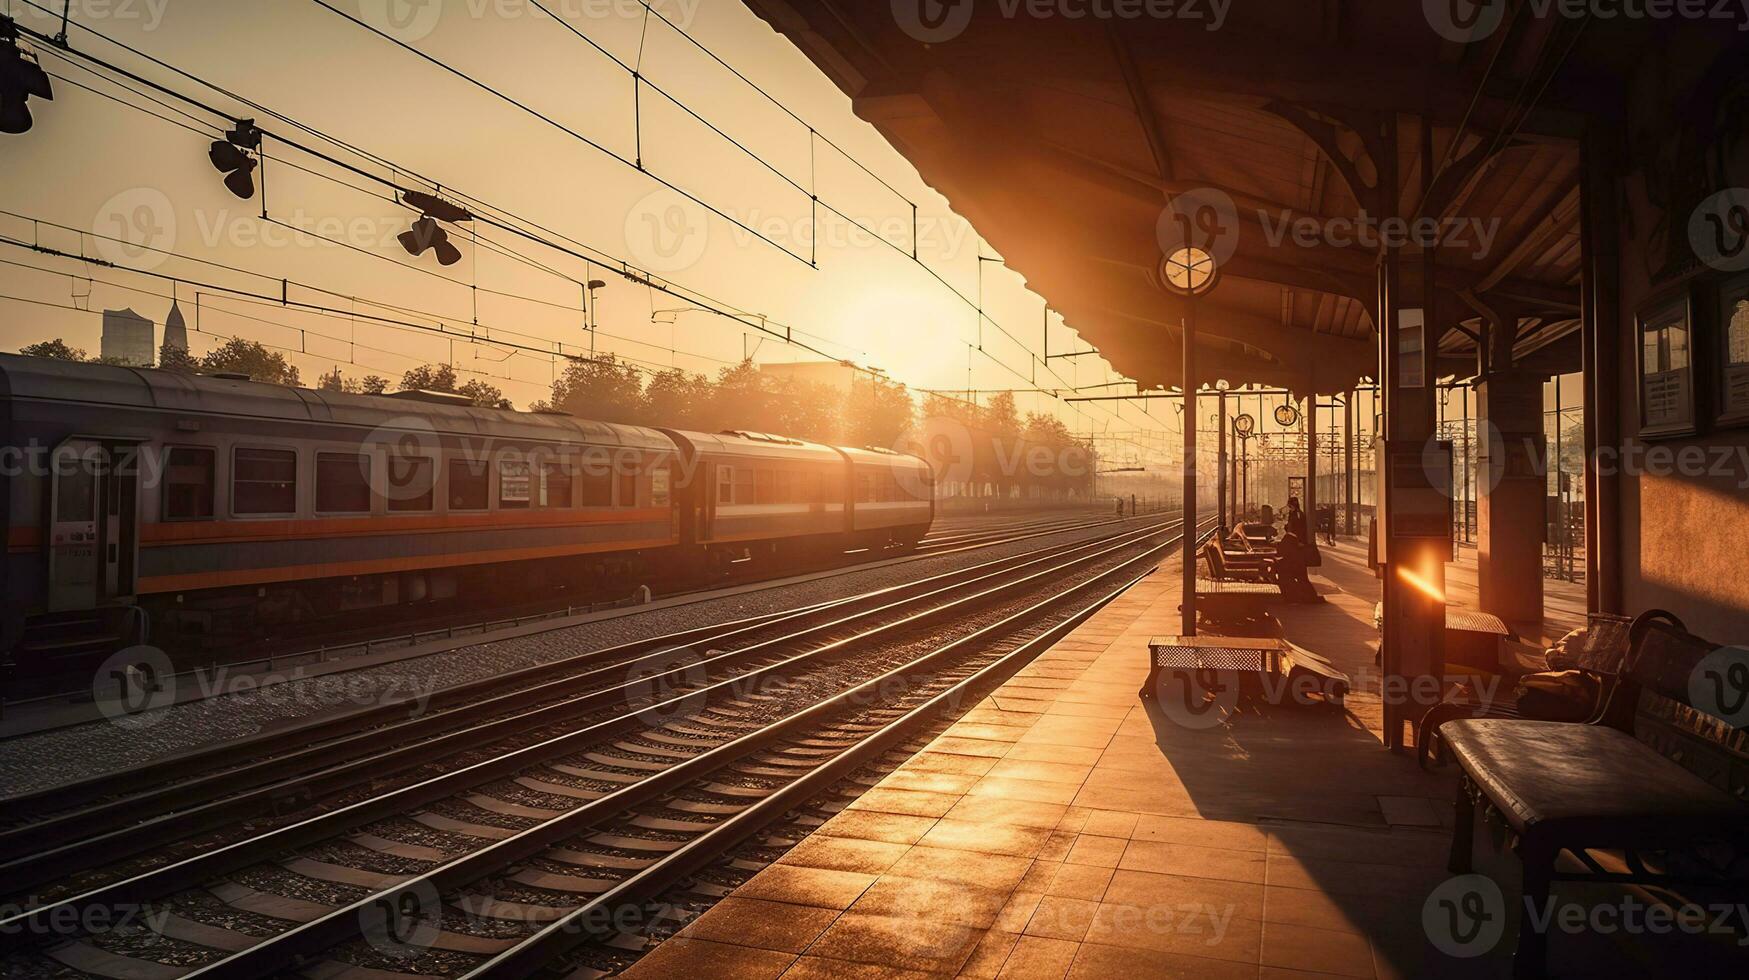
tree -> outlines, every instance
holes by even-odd
[[[405,373],[401,385],[401,391],[426,391],[452,393],[458,393],[458,381],[456,371],[452,365],[446,363],[437,365],[429,364],[420,366]]]
[[[374,375],[368,375],[358,383],[358,393],[372,395],[382,395],[386,393],[390,383],[388,379]]]
[[[713,409],[709,415],[708,427],[721,430],[765,431],[771,427],[775,414],[768,376],[761,374],[754,363],[749,359],[719,371],[713,399]]]
[[[318,384],[318,390],[338,392],[350,394],[381,395],[387,391],[390,383],[387,379],[374,375],[368,375],[362,379],[358,380],[344,378],[337,364],[330,372],[323,375]]]
[[[770,417],[759,421],[758,428],[764,431],[828,444],[842,442],[842,411],[844,396],[833,386],[791,378],[784,378],[768,383]]]
[[[854,379],[843,409],[843,432],[845,440],[854,445],[897,449],[901,440],[914,424],[915,407],[905,386],[877,376]]]
[[[456,389],[456,393],[468,397],[474,406],[479,407],[503,409],[510,409],[514,407],[509,399],[505,398],[501,389],[482,380],[477,379],[467,382]]]
[[[255,381],[296,387],[299,383],[298,369],[289,363],[282,354],[270,351],[261,343],[240,338],[233,338],[220,347],[209,353],[199,362],[204,373],[233,373],[246,375]]]
[[[711,381],[704,376],[676,368],[658,373],[651,378],[644,393],[645,406],[649,421],[654,424],[685,429],[699,429],[708,427],[707,419],[712,409],[714,395]]]
[[[553,385],[550,403],[555,410],[593,420],[624,424],[643,424],[649,417],[641,376],[633,365],[608,356],[572,361]]]
[[[186,348],[165,344],[160,347],[157,366],[162,370],[182,374],[194,374],[200,370],[200,363]]]
[[[59,338],[32,344],[19,349],[20,355],[67,361],[87,361],[87,353],[82,349],[72,348]]]

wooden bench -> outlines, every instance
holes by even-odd
[[[1163,673],[1185,677],[1204,691],[1224,690],[1222,685],[1231,681],[1241,693],[1266,698],[1272,704],[1301,700],[1314,693],[1330,704],[1341,705],[1352,684],[1350,678],[1326,659],[1280,638],[1201,636],[1156,636],[1149,641],[1149,672],[1140,693],[1143,698],[1155,698],[1158,678]]]
[[[1515,718],[1528,716],[1521,710],[1517,690],[1486,694],[1469,685],[1460,685],[1424,715],[1417,728],[1416,752],[1419,763],[1424,768],[1443,760],[1447,754],[1439,734],[1439,726],[1448,721],[1464,718]],[[1582,642],[1565,650],[1559,658],[1551,658],[1545,666],[1556,671],[1577,670],[1590,677],[1598,690],[1606,693],[1620,671],[1629,651],[1629,619],[1608,614],[1590,614]],[[1599,695],[1582,715],[1557,720],[1597,720],[1607,698]],[[1537,718],[1534,707],[1528,717]]]
[[[1502,718],[1471,718],[1445,722],[1438,730],[1462,769],[1450,863],[1452,873],[1470,873],[1476,810],[1502,823],[1525,872],[1514,973],[1518,977],[1544,976],[1548,936],[1535,927],[1548,910],[1554,883],[1566,881],[1661,887],[1721,886],[1738,892],[1749,886],[1738,869],[1749,856],[1749,733],[1694,702],[1690,688],[1705,691],[1708,671],[1729,684],[1716,646],[1687,632],[1673,615],[1654,610],[1633,621],[1626,665],[1613,683],[1603,712],[1591,723],[1549,722]]]
[[[1273,567],[1237,568],[1228,564],[1218,545],[1211,541],[1202,548],[1202,556],[1210,574],[1207,578],[1199,577],[1194,585],[1198,613],[1216,621],[1253,621],[1265,618],[1267,603],[1284,599],[1283,591],[1273,580]]]
[[[1499,617],[1483,612],[1448,605],[1445,610],[1445,660],[1448,665],[1457,664],[1470,673],[1481,672],[1490,675],[1500,673],[1502,641],[1516,638],[1516,633]],[[1382,632],[1383,606],[1382,601],[1374,606],[1374,626]],[[1382,661],[1382,649],[1375,657],[1375,664]]]

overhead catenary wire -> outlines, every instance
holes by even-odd
[[[643,272],[624,260],[547,229],[535,222],[520,218],[462,194],[437,181],[419,176],[420,182],[440,190],[444,194],[472,201],[479,206],[475,216],[510,234],[603,267],[632,282],[677,298],[768,336],[776,336],[795,347],[817,355],[843,362],[842,358],[810,344],[795,340],[798,331],[656,276]],[[272,140],[323,161],[396,192],[397,196],[407,191],[398,175],[418,176],[415,172],[290,118],[285,115],[214,84],[82,25],[78,25],[81,30],[168,70],[261,111],[331,144],[392,170],[397,176],[387,178],[276,132],[263,132]],[[231,119],[233,115],[203,101],[173,90],[67,44],[62,50],[114,72],[137,84],[192,105],[219,118]],[[988,360],[1018,377],[1027,378],[1021,372],[993,355],[985,354]],[[1014,339],[995,319],[979,308],[980,322],[987,319],[1002,332]],[[28,35],[55,44],[53,39],[24,27],[20,29]],[[1031,392],[1057,398],[1055,390],[1035,386]],[[557,242],[520,226],[512,221],[527,225],[561,240]],[[18,0],[23,4],[47,12],[45,8],[28,0]],[[161,106],[166,104],[146,94],[136,92]],[[934,277],[946,284],[939,274],[923,266]],[[965,296],[948,284],[949,289],[965,301]],[[1063,381],[1062,376],[1047,366],[1047,371]],[[508,216],[509,220],[493,216],[492,211]],[[263,153],[266,158],[280,160],[279,156]],[[300,166],[300,170],[310,173],[316,172]],[[822,136],[822,142],[837,147]],[[870,369],[849,365],[865,372]],[[893,244],[877,235],[884,243]],[[131,106],[143,112],[143,107]]]

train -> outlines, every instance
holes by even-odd
[[[934,475],[926,460],[888,450],[830,446],[755,431],[699,432],[597,422],[564,414],[475,407],[458,395],[430,392],[360,395],[255,382],[241,375],[204,375],[0,354],[0,513],[5,521],[3,656],[11,677],[69,666],[96,647],[145,642],[146,636],[249,636],[328,616],[444,601],[527,597],[551,587],[630,592],[640,584],[720,576],[741,563],[789,568],[804,560],[853,552],[877,554],[914,548],[935,520]]]

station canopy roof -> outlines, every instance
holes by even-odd
[[[851,96],[856,113],[877,127],[1063,318],[1122,372],[1147,389],[1179,385],[1182,300],[1159,284],[1160,261],[1187,213],[1200,230],[1217,214],[1221,281],[1197,306],[1199,381],[1338,391],[1376,373],[1377,247],[1362,233],[1406,231],[1379,223],[1390,214],[1435,219],[1446,236],[1439,251],[1436,301],[1443,374],[1474,375],[1485,309],[1517,323],[1516,356],[1549,372],[1577,370],[1580,259],[1578,178],[1582,110],[1616,105],[1633,44],[1611,43],[1609,27],[1510,15],[1481,41],[1454,42],[1432,24],[1441,5],[1408,0],[1187,0],[959,1],[745,0]],[[1397,126],[1400,194],[1378,187],[1384,122],[1398,114],[1431,119],[1432,189],[1422,194],[1424,156],[1418,123]]]

